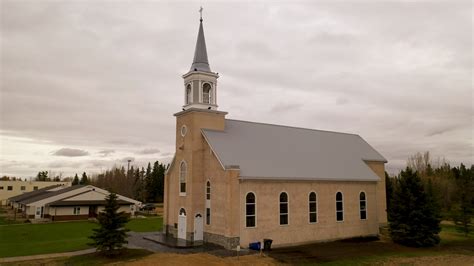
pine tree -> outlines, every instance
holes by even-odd
[[[83,171],[82,177],[79,183],[81,185],[88,185],[89,183],[89,181],[86,173],[84,172]]]
[[[454,168],[452,169],[456,183],[456,186],[453,209],[451,211],[451,215],[457,227],[457,230],[463,233],[467,236],[472,230],[471,222],[474,217],[474,165],[468,170],[462,163],[459,168]]]
[[[79,183],[79,179],[77,173],[76,173],[74,178],[72,182],[72,185],[78,185]]]
[[[153,200],[153,196],[152,177],[152,170],[150,162],[149,162],[146,170],[145,177],[145,198],[147,202],[151,202]]]
[[[128,243],[126,240],[126,233],[130,230],[125,229],[125,225],[129,220],[129,219],[124,212],[117,212],[119,208],[117,200],[117,195],[114,193],[110,193],[106,198],[106,202],[104,211],[100,212],[98,216],[100,227],[96,229],[93,229],[93,235],[89,237],[95,242],[89,244],[108,255],[112,255],[120,251],[122,245]]]
[[[394,242],[409,246],[421,247],[422,246],[432,246],[438,244],[440,240],[438,234],[440,231],[440,218],[439,209],[437,205],[432,192],[426,191],[417,172],[413,172],[408,166],[405,171],[401,171],[400,176],[394,184],[394,189],[389,211],[390,220],[390,233]]]

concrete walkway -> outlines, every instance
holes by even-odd
[[[38,255],[24,256],[12,257],[0,258],[0,264],[5,263],[24,261],[43,259],[48,259],[62,257],[67,257],[81,255],[93,253],[97,250],[95,248],[91,248],[91,249],[82,250],[70,252],[60,253],[42,254]]]

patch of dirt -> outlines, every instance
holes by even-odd
[[[444,255],[442,256],[430,256],[411,258],[390,258],[380,263],[381,265],[385,265],[389,266],[394,265],[423,265],[438,266],[451,265],[462,266],[467,265],[465,266],[470,266],[474,265],[474,256],[462,255]]]
[[[259,254],[236,257],[227,257],[223,258],[204,253],[189,254],[157,253],[136,261],[127,263],[125,265],[137,266],[154,265],[176,265],[180,266],[187,265],[204,265],[208,266],[219,265],[263,265],[261,266],[270,265],[279,265],[282,264],[269,257],[259,255]]]

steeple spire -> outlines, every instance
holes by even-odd
[[[210,66],[209,65],[206,46],[202,20],[203,22],[202,16],[202,12],[203,8],[201,7],[199,11],[200,13],[200,23],[197,41],[196,44],[193,62],[190,71],[196,71],[211,72]]]

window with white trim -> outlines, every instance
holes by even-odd
[[[211,206],[210,202],[211,198],[211,186],[210,181],[207,181],[206,186],[206,225],[210,225],[211,221],[211,210],[210,206]]]
[[[254,193],[250,192],[246,195],[246,227],[255,227],[256,225],[256,198]]]
[[[203,93],[202,97],[203,103],[207,104],[211,104],[212,102],[212,88],[210,84],[208,83],[204,83],[202,88]]]
[[[359,198],[360,206],[360,219],[362,220],[366,220],[367,218],[366,200],[366,197],[365,192],[360,192]]]
[[[337,192],[336,195],[336,220],[338,221],[342,221],[344,220],[343,207],[343,196],[342,192]]]
[[[210,208],[206,208],[206,225],[210,225],[211,221],[211,212]]]
[[[309,195],[309,222],[312,223],[316,223],[317,221],[317,196],[315,192],[311,192]]]
[[[288,205],[288,195],[285,191],[280,194],[279,201],[280,209],[279,207],[280,213],[280,225],[287,225],[289,220],[288,218],[289,214]]]
[[[80,213],[80,207],[74,207],[73,214],[75,215],[79,215]]]
[[[180,173],[179,180],[180,186],[179,191],[181,195],[185,195],[186,191],[186,180],[187,170],[187,166],[185,161],[182,161],[180,165]]]

